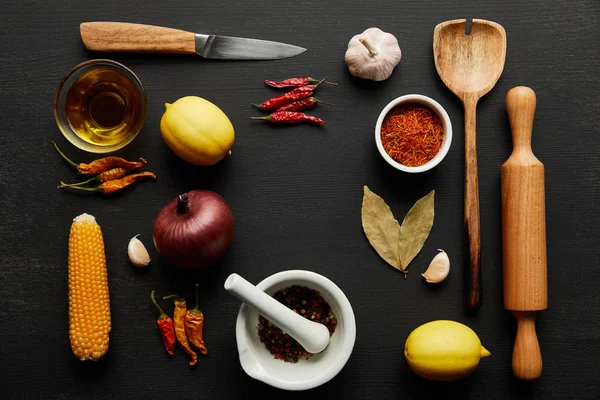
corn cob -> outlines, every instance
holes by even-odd
[[[85,213],[75,218],[71,227],[69,241],[68,268],[69,318],[69,334],[71,347],[75,356],[81,360],[98,360],[107,352],[111,327],[110,305],[104,244],[101,229],[93,216]]]

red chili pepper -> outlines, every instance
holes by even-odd
[[[314,89],[311,87],[314,85],[309,85],[297,88],[290,91],[281,96],[275,97],[265,101],[260,104],[251,104],[263,111],[274,111],[286,105],[298,100],[308,97],[312,96]]]
[[[286,79],[282,81],[278,81],[264,80],[265,84],[276,88],[297,87],[304,86],[315,83],[321,82],[310,77],[303,77],[301,78],[292,78]],[[322,82],[331,85],[337,85],[337,83],[324,81]]]
[[[260,117],[251,117],[251,119],[260,120],[265,120],[274,123],[286,123],[290,124],[304,122],[310,122],[318,124],[324,124],[327,122],[325,120],[312,116],[308,115],[304,113],[288,111],[278,111],[273,113],[268,116]]]
[[[144,167],[147,163],[144,158],[140,158],[140,161],[136,162],[131,162],[124,159],[120,157],[111,156],[96,160],[95,160],[88,164],[83,163],[79,164],[79,173],[85,175],[93,175],[101,173],[114,168],[124,168],[128,170],[132,170],[137,169]]]
[[[328,103],[317,99],[313,97],[307,97],[309,98],[302,99],[286,105],[278,109],[277,111],[300,111],[308,109],[315,107],[317,103],[320,103],[332,106],[335,104]]]
[[[296,88],[284,94],[284,95],[272,98],[260,104],[251,104],[263,111],[273,111],[277,110],[283,106],[298,100],[308,97],[312,96],[314,91],[322,81],[319,81],[316,85],[307,85]]]
[[[197,349],[201,354],[206,355],[208,352],[205,344],[203,340],[203,336],[204,314],[199,310],[198,289],[199,284],[196,284],[196,304],[194,308],[186,310],[185,319],[185,330],[189,343]]]
[[[170,299],[174,299],[175,306],[174,313],[175,333],[177,340],[184,351],[190,358],[189,364],[192,366],[197,364],[198,358],[197,354],[190,346],[185,329],[185,317],[187,309],[186,300],[176,295],[163,296],[163,300]]]
[[[151,172],[143,172],[135,174],[129,175],[122,178],[105,182],[98,186],[89,188],[66,184],[62,181],[58,188],[70,188],[78,190],[94,192],[98,192],[106,194],[110,194],[122,189],[139,181],[144,179],[151,178],[156,179],[156,175]]]
[[[160,314],[157,320],[158,329],[164,345],[166,350],[169,355],[173,355],[175,350],[175,338],[174,323],[172,319],[166,314],[158,304],[155,299],[155,291],[151,291],[151,299],[155,307],[156,307]]]

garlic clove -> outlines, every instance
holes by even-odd
[[[128,255],[131,262],[134,266],[139,267],[144,267],[148,265],[151,260],[148,252],[142,242],[138,238],[139,234],[130,239],[128,246]]]
[[[428,283],[439,283],[445,280],[449,273],[450,267],[450,263],[449,258],[446,252],[438,248],[439,253],[434,257],[429,266],[427,270],[422,275]]]

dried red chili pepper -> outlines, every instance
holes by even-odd
[[[264,80],[265,84],[277,88],[297,87],[304,86],[315,83],[319,83],[321,81],[308,77],[304,77],[300,78],[292,78],[286,79],[282,81],[278,81]],[[325,81],[322,81],[323,83],[333,85],[337,85],[337,83]]]
[[[97,182],[101,182],[101,183],[113,180],[118,179],[126,175],[129,171],[124,168],[115,168],[104,172],[89,179],[88,180],[72,184],[69,186],[83,186],[90,183]]]
[[[317,99],[313,97],[307,97],[309,98],[302,99],[286,105],[278,109],[277,111],[300,111],[308,109],[315,107],[319,103],[334,106],[334,104],[322,101]]]
[[[327,122],[325,120],[312,116],[308,115],[304,113],[288,111],[278,111],[273,113],[268,116],[260,117],[251,117],[251,119],[260,120],[265,120],[274,123],[286,123],[290,124],[304,122],[309,122],[319,124],[324,124]]]
[[[197,364],[198,356],[190,346],[187,337],[185,327],[185,318],[187,309],[186,300],[175,294],[163,297],[163,300],[173,299],[175,306],[173,320],[174,318],[175,332],[177,340],[182,348],[190,358],[189,364],[192,366]]]
[[[304,98],[312,96],[314,89],[310,88],[311,85],[297,88],[288,92],[281,96],[275,97],[267,100],[260,104],[251,104],[262,111],[273,111],[278,109],[285,105]]]
[[[150,178],[156,179],[156,175],[151,172],[142,172],[140,173],[134,174],[126,176],[120,179],[105,182],[98,186],[89,188],[83,187],[78,186],[78,184],[71,185],[63,182],[57,188],[70,188],[78,190],[94,192],[98,192],[106,194],[110,194],[122,189],[133,184],[138,181]]]
[[[166,314],[158,304],[155,299],[155,293],[154,289],[151,293],[151,299],[155,307],[156,307],[160,314],[157,320],[157,324],[160,335],[166,350],[169,355],[173,355],[175,348],[175,338],[174,323],[172,319]]]
[[[199,310],[198,285],[196,283],[196,303],[194,309],[188,309],[185,316],[185,329],[188,340],[201,354],[206,355],[208,352],[203,340],[203,336],[204,314]]]
[[[124,168],[129,171],[140,168],[144,167],[147,163],[144,158],[140,158],[140,161],[135,162],[131,162],[119,157],[110,156],[112,157],[106,157],[102,159],[95,160],[88,164],[79,164],[79,173],[85,175],[93,175],[101,173],[109,170],[115,168]]]
[[[86,175],[96,175],[110,170],[116,168],[123,168],[129,171],[144,167],[147,163],[144,158],[140,158],[140,161],[135,162],[131,162],[119,157],[111,156],[95,160],[88,164],[82,163],[78,164],[69,159],[58,147],[55,142],[52,143],[59,154],[66,162],[77,170],[79,174]]]
[[[267,100],[260,104],[251,104],[258,108],[263,111],[273,111],[277,110],[281,107],[288,104],[301,99],[312,96],[315,90],[323,81],[323,80],[314,85],[307,85],[296,88],[288,92],[281,96],[275,97]]]

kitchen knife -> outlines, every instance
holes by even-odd
[[[109,52],[133,52],[179,54],[196,54],[209,59],[248,60],[269,60],[286,58],[295,56],[305,52],[305,48],[278,42],[254,39],[214,35],[198,34],[176,29],[149,25],[115,22],[85,22],[80,25],[80,34],[86,48],[92,51]]]

